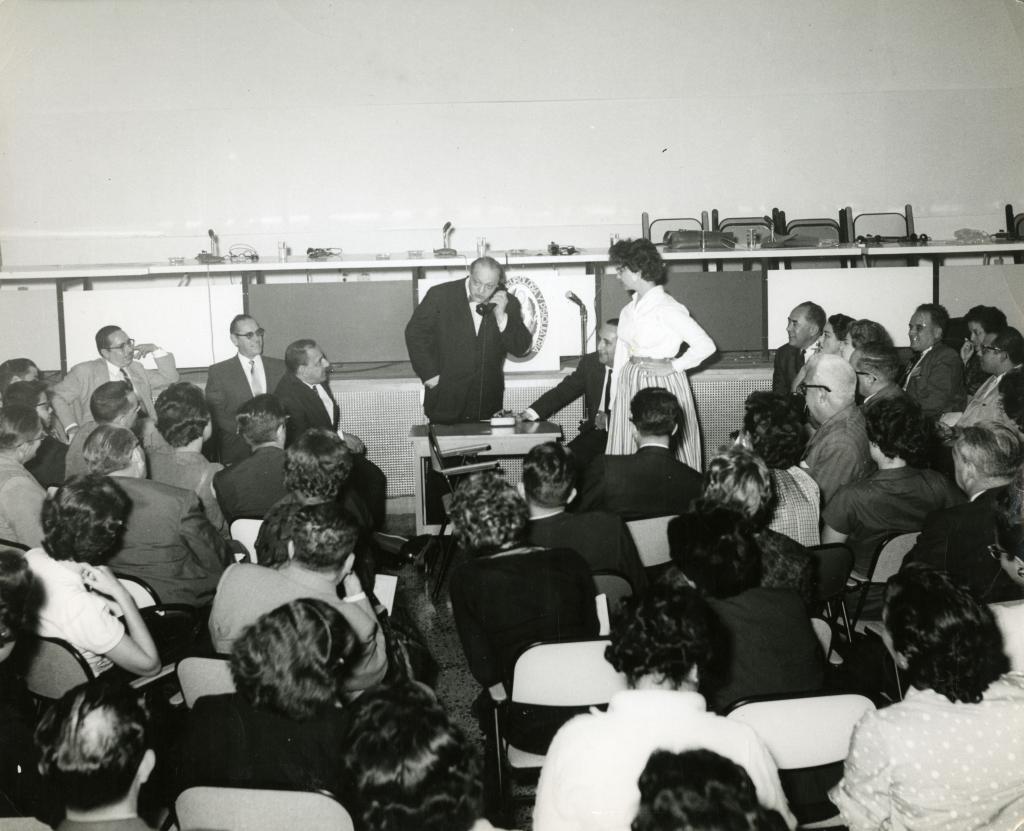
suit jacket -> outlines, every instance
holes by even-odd
[[[231,467],[220,470],[214,475],[213,486],[222,512],[228,524],[239,517],[262,518],[281,499],[287,494],[283,481],[284,451],[276,446],[268,445],[257,448],[254,453]]]
[[[874,394],[860,405],[860,409],[864,412],[869,408],[875,404],[882,401],[907,398],[907,394],[900,385],[893,383]]]
[[[997,422],[1019,432],[1018,426],[1006,415],[999,390],[1001,376],[987,378],[967,403],[966,407],[956,423],[956,427],[964,427],[977,424],[984,421]],[[1020,372],[1019,368],[1010,371]]]
[[[107,364],[103,357],[74,365],[64,378],[53,387],[52,405],[55,413],[65,427],[75,424],[80,425],[92,419],[89,407],[89,401],[94,389],[110,380]],[[152,418],[155,413],[153,389],[149,372],[138,361],[134,361],[125,368],[131,379],[141,405]],[[155,359],[157,367],[154,375],[161,388],[178,381],[179,377],[172,354],[168,353]]]
[[[117,481],[131,499],[132,507],[125,528],[121,546],[108,563],[114,571],[143,579],[154,589],[163,603],[183,603],[200,606],[211,602],[222,572],[231,559],[227,544],[206,517],[197,495],[191,491],[147,480],[119,477]]]
[[[951,508],[934,511],[926,518],[924,526],[915,546],[907,555],[904,562],[920,562],[945,571],[956,581],[969,587],[981,601],[988,603],[1019,599],[1024,593],[1003,571],[998,562],[989,556],[987,546],[996,540],[996,521],[999,499],[1006,493],[1008,485],[985,491],[973,501]]]
[[[253,398],[246,372],[235,355],[229,359],[209,366],[205,394],[211,412],[219,449],[220,460],[226,465],[234,464],[250,455],[250,447],[237,433],[236,416],[239,408]],[[262,360],[266,379],[266,392],[273,392],[287,371],[283,360],[263,356]]]
[[[702,491],[702,478],[699,473],[677,459],[668,448],[647,446],[628,456],[601,456],[594,460],[585,472],[578,507],[578,511],[601,510],[614,512],[626,520],[685,513]]]
[[[963,362],[956,351],[939,341],[910,369],[904,387],[908,395],[920,405],[925,416],[935,418],[945,412],[963,411],[966,397]]]
[[[772,386],[773,392],[788,396],[792,394],[792,385],[797,375],[804,364],[803,350],[787,343],[778,348],[775,352]]]
[[[507,324],[503,332],[499,331],[493,314],[484,315],[479,333],[475,331],[472,309],[468,303],[464,280],[454,280],[431,288],[416,308],[405,330],[405,338],[413,369],[423,382],[437,375],[440,381],[434,388],[425,390],[424,410],[429,420],[441,423],[476,420],[489,417],[503,406],[504,380],[503,368],[506,355],[526,356],[532,343],[532,335],[523,323],[519,301],[510,293],[507,308]]]
[[[600,361],[596,352],[583,355],[574,371],[556,386],[543,394],[530,406],[541,419],[546,419],[583,395],[587,417],[581,424],[580,432],[594,430],[594,418],[601,406],[601,395],[604,385],[606,367]]]

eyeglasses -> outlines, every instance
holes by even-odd
[[[41,442],[45,437],[45,433],[41,433],[23,442],[21,442],[19,446],[29,445],[37,442]]]
[[[825,385],[801,383],[797,388],[797,393],[802,396],[806,394],[809,389],[821,389],[827,392],[832,392],[831,388]]]
[[[855,375],[857,376],[874,377],[872,373],[865,371],[855,371]]]
[[[250,340],[264,337],[265,333],[265,329],[259,327],[258,329],[250,332],[235,332],[233,336],[245,338]]]
[[[134,349],[135,345],[135,340],[130,338],[119,344],[110,344],[105,348],[109,351],[121,351],[126,348],[130,349]]]
[[[1003,352],[1006,351],[1000,348],[989,345],[981,345],[981,352]]]

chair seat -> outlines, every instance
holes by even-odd
[[[516,748],[510,745],[506,745],[506,757],[510,767],[517,770],[535,769],[543,767],[546,756],[532,753]]]

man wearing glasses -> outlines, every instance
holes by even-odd
[[[265,331],[254,318],[240,314],[231,321],[229,332],[231,340],[237,350],[237,355],[209,367],[206,388],[206,398],[212,414],[220,461],[228,467],[248,457],[252,451],[249,446],[238,434],[236,416],[240,407],[258,395],[273,392],[286,371],[284,360],[262,356]]]
[[[153,418],[155,393],[179,379],[173,355],[152,343],[136,343],[118,325],[107,325],[96,331],[95,342],[100,358],[74,365],[62,380],[54,386],[52,403],[54,411],[71,439],[79,426],[89,420],[89,401],[94,390],[105,382],[118,381],[129,384],[138,397],[140,408],[146,416]],[[139,361],[149,355],[155,362],[156,370],[146,370]]]
[[[949,426],[964,427],[984,422],[998,422],[1016,430],[1016,426],[1004,412],[999,391],[999,382],[1007,372],[1019,369],[1024,360],[1024,338],[1018,330],[1008,326],[1000,332],[985,333],[979,350],[981,368],[989,376],[970,399],[962,413],[954,412],[945,413],[941,418],[942,423]]]

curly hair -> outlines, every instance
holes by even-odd
[[[714,613],[696,590],[686,585],[675,585],[663,580],[653,584],[645,594],[624,598],[613,621],[606,658],[616,670],[624,674],[632,687],[645,677],[652,676],[678,689],[691,680],[693,669],[702,670],[712,659],[712,635],[715,625]]]
[[[663,260],[654,243],[642,238],[621,240],[615,243],[609,248],[609,264],[613,269],[621,266],[640,275],[644,280],[656,285],[664,285],[667,281],[667,276]]]
[[[338,503],[330,502],[305,506],[296,510],[291,519],[291,541],[294,547],[294,562],[315,571],[331,571],[341,568],[349,555],[355,550],[359,535],[359,528]]]
[[[893,345],[892,339],[885,328],[881,324],[869,319],[858,319],[849,325],[849,335],[851,344],[856,350],[869,343],[879,343],[889,346]]]
[[[923,416],[920,406],[914,401],[905,397],[881,400],[866,409],[865,420],[868,441],[874,443],[885,456],[890,459],[901,458],[910,466],[916,468],[926,468],[928,464],[929,425]]]
[[[83,457],[90,472],[103,475],[126,469],[132,462],[133,455],[140,446],[137,436],[129,429],[108,424],[104,424],[97,427],[87,438],[83,447]]]
[[[697,500],[693,510],[673,519],[668,526],[669,547],[673,562],[705,595],[716,598],[727,598],[760,585],[762,573],[761,553],[755,538],[753,526],[738,511]]]
[[[361,656],[362,644],[345,617],[329,603],[315,598],[302,598],[283,605],[263,615],[245,629],[233,646],[230,661],[231,671],[238,693],[255,708],[274,713],[296,721],[309,720],[336,707],[341,698],[342,685]]]
[[[482,812],[482,781],[476,750],[451,720],[429,690],[418,684],[404,683],[368,691],[359,699],[344,739],[343,773],[356,827],[368,831],[469,831]]]
[[[13,404],[0,410],[0,451],[11,451],[30,441],[39,434],[42,428],[41,420],[34,407]]]
[[[755,453],[772,469],[787,469],[798,464],[803,455],[806,439],[800,417],[794,410],[788,396],[766,391],[754,391],[746,398],[743,426],[744,431],[749,437]]]
[[[176,382],[167,387],[158,397],[155,403],[157,430],[172,447],[184,447],[196,439],[202,437],[210,420],[210,411],[202,391],[199,387],[188,382]]]
[[[946,572],[932,569],[922,563],[910,563],[890,579],[887,586],[883,620],[891,636],[894,650],[906,660],[908,681],[917,689],[931,689],[953,702],[978,703],[990,684],[1009,669],[1009,661],[1003,650],[1003,636],[988,605],[978,601],[966,587],[956,584]]]
[[[736,511],[752,522],[756,529],[766,526],[774,508],[774,490],[770,472],[765,462],[753,452],[743,447],[733,446],[725,450],[710,460],[704,475],[703,496],[706,502]]]
[[[236,416],[236,422],[238,426],[238,434],[252,447],[274,441],[280,427],[284,425],[287,417],[285,410],[277,397],[271,394],[262,394],[256,396],[241,406]]]
[[[522,480],[526,496],[531,503],[541,507],[554,508],[566,505],[576,481],[576,467],[572,452],[569,448],[556,441],[533,446],[524,458]]]
[[[667,389],[656,387],[647,387],[639,390],[633,397],[630,403],[631,421],[639,434],[649,436],[671,436],[677,429],[681,435],[684,425],[684,417],[682,409],[674,394]]]
[[[43,547],[52,558],[59,560],[69,560],[94,564],[103,561],[117,549],[123,529],[131,509],[131,500],[112,478],[96,474],[71,476],[44,504],[42,511]]]
[[[996,307],[979,305],[970,308],[963,317],[964,322],[968,324],[974,322],[978,324],[986,334],[997,333],[1007,326],[1006,314]]]
[[[998,392],[1004,412],[1017,426],[1024,433],[1024,371],[1018,369],[1005,373],[998,384]]]
[[[287,449],[284,467],[284,487],[306,499],[330,500],[336,497],[349,478],[354,464],[353,454],[345,443],[335,432],[320,428],[309,428]]]
[[[493,471],[484,471],[465,478],[456,489],[452,497],[450,510],[453,530],[463,546],[473,555],[481,556],[493,553],[511,544],[519,543],[524,539],[528,521],[528,508],[514,488]]]
[[[17,631],[26,628],[35,610],[35,603],[38,599],[37,594],[37,585],[23,553],[12,548],[0,547],[0,647],[6,646],[13,640]]]

